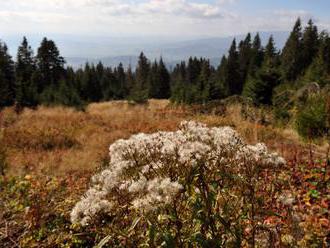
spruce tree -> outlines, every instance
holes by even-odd
[[[55,99],[49,95],[55,94],[58,88],[60,80],[63,80],[65,77],[65,71],[64,67],[65,61],[63,57],[61,56],[59,51],[54,41],[44,38],[41,43],[40,47],[38,48],[38,52],[36,57],[37,69],[39,74],[38,91],[39,93],[43,93],[47,88],[47,92],[45,92],[43,99],[49,98],[50,99]],[[49,97],[44,97],[48,95]]]
[[[115,95],[115,90],[119,95],[119,89],[117,89],[118,85],[117,80],[114,74],[116,73],[116,67],[113,72],[111,67],[108,68],[104,68],[104,70],[101,77],[100,76],[99,82],[102,95],[101,100],[104,101],[108,101],[116,99],[116,100],[119,99],[117,95]]]
[[[158,71],[158,63],[156,60],[152,63],[150,73],[150,79],[149,96],[151,98],[158,98],[159,93],[160,79]]]
[[[66,76],[65,80],[61,80],[60,82],[59,89],[59,93],[62,105],[70,106],[74,107],[78,109],[82,109],[84,107],[84,103],[81,98],[80,95],[80,82],[77,78],[77,76],[73,68],[71,67],[67,67],[66,72]]]
[[[319,50],[316,56],[313,60],[313,61],[307,70],[304,77],[304,81],[308,83],[311,82],[316,82],[323,86],[327,84],[330,84],[330,38],[328,34],[324,32],[320,34],[320,37]]]
[[[296,80],[299,75],[300,74],[303,67],[303,62],[302,51],[303,47],[302,38],[302,29],[301,22],[300,18],[298,18],[290,35],[283,49],[281,61],[282,67],[282,72],[284,80],[288,81],[292,81]]]
[[[126,77],[124,68],[122,63],[120,63],[116,69],[114,73],[115,75],[115,77],[119,85],[118,95],[117,93],[117,95],[119,99],[123,99],[127,97],[128,93],[128,89],[126,83]]]
[[[206,104],[205,103],[210,100],[210,92],[211,88],[210,81],[211,71],[210,64],[208,60],[204,60],[202,63],[201,70],[198,80],[198,84],[196,86],[196,93],[195,102]]]
[[[242,91],[243,87],[243,86],[240,75],[239,66],[238,54],[236,44],[236,40],[234,39],[230,48],[228,57],[225,75],[226,80],[229,87],[229,94],[232,95],[240,95]]]
[[[201,94],[202,93],[198,91],[198,82],[201,70],[202,59],[198,59],[195,57],[190,57],[188,61],[188,62],[186,70],[186,76],[184,88],[184,102],[190,104],[194,103],[197,99],[199,94]]]
[[[257,33],[253,41],[251,51],[251,55],[249,67],[248,72],[248,76],[252,77],[256,75],[254,74],[258,71],[262,64],[264,55],[263,46],[262,48],[261,39],[259,33]]]
[[[187,86],[186,77],[187,79],[187,70],[185,62],[181,62],[180,64],[177,64],[172,73],[172,77],[171,79],[172,83],[171,90],[171,101],[178,103],[185,103],[186,101],[185,97],[185,93]]]
[[[90,65],[86,63],[82,80],[82,95],[84,100],[88,102],[98,102],[102,99],[103,93],[102,95],[102,90],[98,76],[97,71],[94,65]]]
[[[14,104],[15,98],[15,83],[14,66],[14,62],[13,62],[11,57],[8,53],[8,49],[5,43],[0,42],[0,108]]]
[[[127,91],[128,95],[125,97],[128,99],[132,98],[130,97],[133,92],[133,89],[135,85],[135,76],[132,70],[132,68],[130,64],[127,69],[126,76],[125,84],[127,88],[128,92]]]
[[[26,107],[24,106],[30,107],[38,105],[38,95],[36,82],[34,81],[33,76],[36,70],[35,61],[33,55],[33,51],[26,38],[27,37],[23,37],[23,40],[21,44],[18,49],[17,55],[16,66],[16,82],[17,86],[16,91],[16,100],[17,104],[21,107]]]
[[[190,57],[188,61],[186,73],[186,79],[187,83],[192,84],[190,85],[195,85],[198,79],[200,73],[201,67],[201,61],[195,57]]]
[[[150,90],[149,94],[151,98],[162,99],[169,99],[171,94],[170,81],[170,76],[168,71],[164,63],[162,58],[160,58],[159,63],[156,61],[152,64],[151,69],[151,81]]]
[[[303,65],[303,69],[307,68],[311,63],[317,54],[319,47],[318,30],[316,26],[314,24],[312,20],[309,20],[308,25],[305,29],[303,35],[303,60],[304,64]]]
[[[118,99],[115,93],[119,91],[118,87],[118,83],[115,80],[111,67],[106,69],[100,60],[94,69],[94,65],[92,65],[92,74],[95,73],[95,78],[93,79],[89,79],[89,81],[87,84],[90,90],[94,90],[93,91],[95,95],[90,94],[89,99],[94,102],[105,101],[109,100]]]
[[[239,83],[243,86],[245,82],[247,77],[251,61],[252,49],[251,39],[251,35],[249,32],[244,41],[241,41],[239,47],[239,64],[240,76],[241,82]]]
[[[150,70],[151,70],[149,61],[146,57],[143,52],[141,52],[136,70],[135,82],[130,95],[131,100],[132,100],[137,103],[143,103],[147,102],[149,93],[150,81]]]
[[[228,80],[226,79],[227,65],[227,60],[226,56],[223,56],[219,65],[212,78],[211,84],[210,87],[211,87],[210,92],[210,96],[212,100],[221,99],[226,98],[229,94],[229,89]]]
[[[278,85],[280,80],[279,65],[279,56],[276,50],[273,37],[271,36],[265,49],[264,61],[259,71],[257,71],[256,75],[249,78],[244,88],[243,95],[250,98],[257,104],[272,104],[272,99],[273,89]]]
[[[170,77],[169,71],[168,71],[164,62],[162,58],[160,58],[158,69],[159,76],[160,80],[159,85],[159,91],[158,98],[163,99],[169,99],[171,94]]]

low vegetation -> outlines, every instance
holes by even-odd
[[[211,104],[203,106],[173,106],[167,101],[150,100],[148,105],[134,105],[121,101],[88,105],[85,112],[63,107],[40,107],[36,110],[26,109],[18,115],[12,107],[1,111],[2,144],[1,157],[4,175],[0,177],[0,242],[6,247],[110,247],[128,247],[138,244],[143,247],[170,247],[188,244],[199,247],[211,247],[217,245],[228,247],[326,247],[329,243],[329,232],[330,176],[327,158],[327,144],[325,139],[318,139],[318,146],[303,141],[292,127],[296,127],[296,120],[284,128],[277,128],[271,109],[256,108],[238,99],[229,99],[221,104]],[[79,203],[85,193],[87,197],[94,193],[99,196],[100,185],[110,182],[115,185],[116,181],[92,175],[108,175],[120,158],[129,161],[134,158],[136,165],[120,176],[120,184],[126,180],[129,184],[119,190],[107,188],[109,195],[103,197],[98,208],[90,208],[83,202]],[[166,140],[170,142],[189,137],[190,143],[177,143],[178,153],[190,158],[171,163],[168,156],[161,156],[156,145],[146,147],[155,136],[172,136]],[[265,163],[258,159],[268,156],[264,146],[248,146],[263,141],[270,151],[276,152],[285,159],[286,163]],[[240,145],[232,147],[220,145],[226,140],[222,137],[217,144],[211,142],[217,132],[225,134],[224,129],[235,136]],[[229,159],[228,163],[222,161],[221,166],[215,166],[211,157],[212,153],[206,152],[213,147],[227,154],[217,155]],[[162,162],[162,166],[142,170],[142,165],[147,165],[150,160],[157,165]],[[126,154],[124,150],[138,145],[145,147]],[[251,155],[236,156],[241,150],[252,152]],[[180,123],[185,120],[196,121],[185,124],[180,128]],[[234,130],[221,128],[229,125]],[[123,148],[123,153],[118,152],[118,146]],[[112,143],[111,155],[108,149]],[[135,137],[130,136],[146,132]]]

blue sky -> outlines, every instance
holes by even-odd
[[[53,0],[49,1],[41,0],[7,0],[1,3],[0,16],[0,29],[3,35],[52,34],[88,35],[107,36],[155,36],[178,37],[202,37],[225,36],[257,31],[279,31],[290,30],[299,15],[305,23],[311,17],[321,29],[330,29],[330,18],[328,14],[330,10],[330,0],[222,0]]]

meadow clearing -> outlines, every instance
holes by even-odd
[[[91,176],[107,167],[109,163],[109,146],[119,139],[127,139],[132,135],[140,133],[150,134],[160,131],[176,131],[183,120],[190,120],[203,123],[210,127],[231,126],[249,144],[264,142],[270,151],[279,153],[287,162],[273,173],[266,171],[256,177],[263,184],[275,182],[271,192],[290,192],[290,204],[275,204],[273,198],[261,189],[256,194],[262,201],[262,217],[240,223],[242,229],[240,246],[269,247],[326,247],[329,243],[329,209],[330,199],[329,170],[326,166],[327,144],[311,145],[302,141],[290,126],[279,128],[272,126],[271,121],[266,120],[264,112],[235,103],[226,105],[226,110],[219,114],[212,110],[204,112],[197,107],[174,106],[164,100],[150,100],[148,105],[132,105],[124,101],[89,104],[84,112],[64,107],[40,107],[35,110],[26,109],[18,115],[11,107],[0,112],[1,142],[0,166],[4,172],[0,179],[0,247],[92,247],[97,244],[101,247],[133,247],[137,244],[142,247],[171,247],[171,245],[186,247],[213,247],[216,243],[199,243],[197,238],[184,243],[176,228],[172,230],[171,221],[161,224],[168,227],[174,241],[168,241],[160,234],[153,240],[150,235],[151,230],[147,220],[134,223],[129,214],[121,214],[122,220],[119,225],[116,220],[109,220],[84,227],[70,222],[70,212],[90,185]],[[254,222],[263,224],[267,238],[255,233],[251,234],[251,226],[257,226]],[[227,247],[237,247],[226,237]],[[239,196],[246,197],[243,189]],[[209,239],[205,233],[204,241]],[[183,246],[188,242],[191,246]],[[123,230],[113,230],[119,227]]]

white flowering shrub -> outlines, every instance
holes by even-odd
[[[284,159],[274,153],[269,153],[265,144],[247,145],[231,127],[209,128],[202,124],[194,122],[182,122],[178,131],[174,132],[159,132],[152,134],[138,134],[126,140],[119,140],[110,146],[110,166],[93,177],[91,187],[73,209],[71,213],[71,219],[73,223],[79,223],[84,226],[103,222],[122,230],[130,230],[124,236],[128,237],[133,234],[130,226],[136,217],[140,221],[133,223],[135,244],[144,242],[150,246],[164,245],[171,247],[186,244],[205,246],[234,246],[238,247],[245,242],[252,242],[257,226],[261,223],[263,205],[269,204],[263,201],[263,194],[276,194],[276,188],[273,182],[264,180],[265,173],[276,173],[276,169],[285,163]],[[112,237],[118,237],[118,233],[114,233]]]

